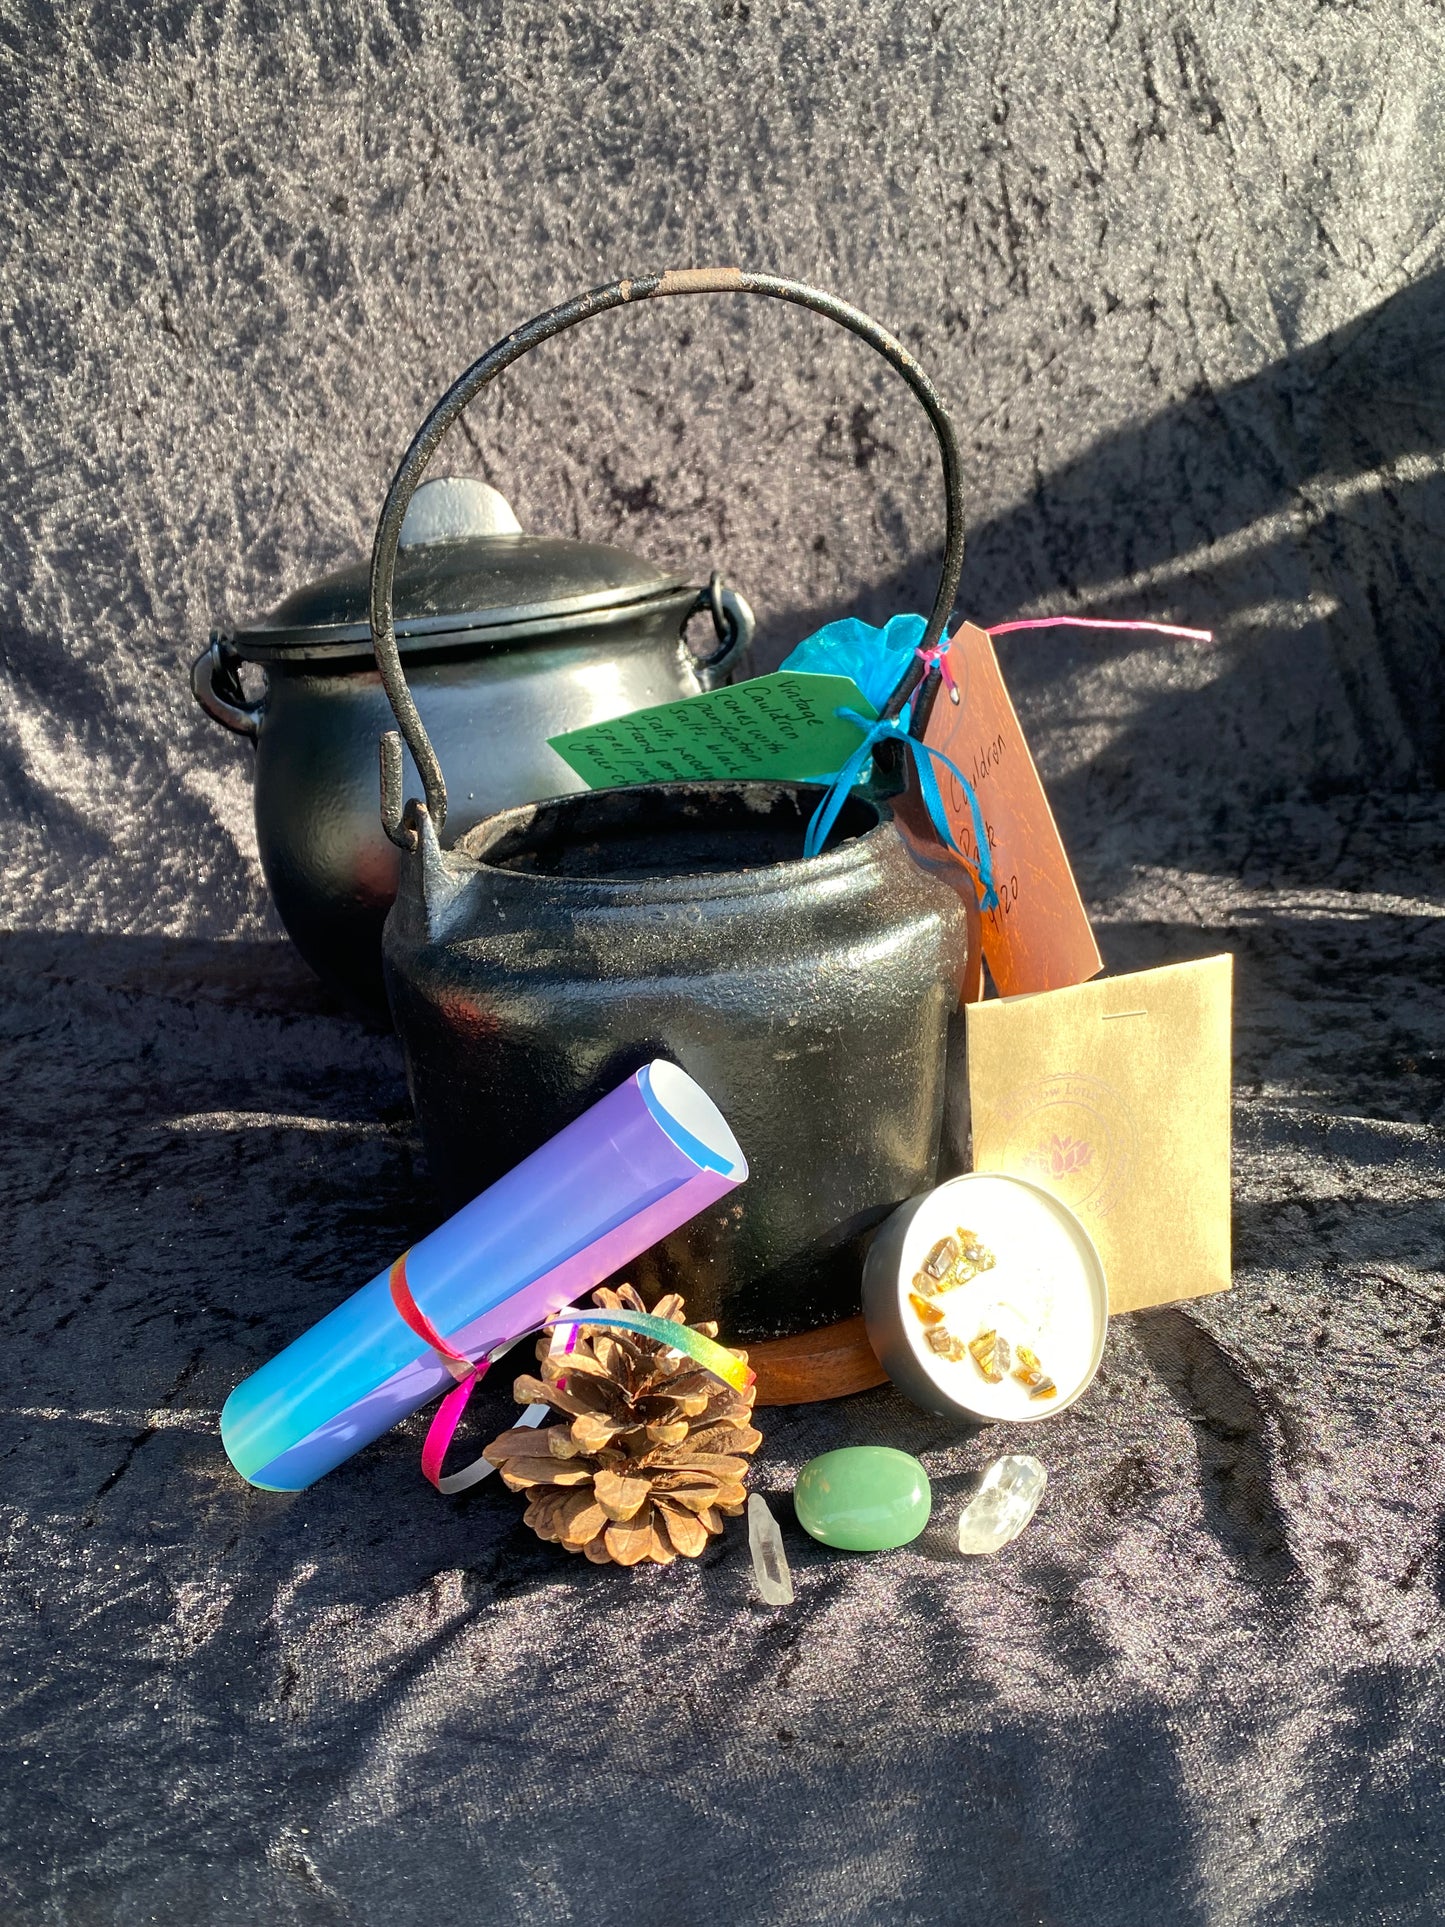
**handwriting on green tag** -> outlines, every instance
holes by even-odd
[[[835,712],[848,708],[871,722],[877,713],[849,677],[799,672],[777,672],[721,689],[639,711],[548,739],[550,745],[592,789],[671,780],[814,780],[835,774],[860,744],[861,730]]]

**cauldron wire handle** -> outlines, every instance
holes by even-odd
[[[375,533],[370,576],[370,617],[376,662],[400,731],[422,776],[427,811],[439,833],[448,807],[443,773],[408,687],[395,638],[393,600],[395,571],[402,524],[408,507],[444,434],[475,396],[510,365],[533,348],[594,315],[646,299],[688,294],[749,293],[781,299],[835,320],[872,346],[906,381],[928,413],[942,454],[946,517],[945,551],[940,581],[920,646],[920,654],[941,639],[959,583],[964,543],[960,456],[955,431],[937,391],[902,342],[862,312],[825,291],[781,277],[732,268],[677,271],[622,280],[572,298],[515,330],[475,362],[441,398],[418,431],[390,485]],[[390,839],[403,848],[415,847],[416,830],[403,820],[401,740],[389,730],[381,741],[382,822]],[[927,672],[918,655],[885,706],[884,716],[897,715]]]

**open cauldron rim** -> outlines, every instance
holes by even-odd
[[[619,903],[678,901],[795,887],[804,873],[810,884],[821,884],[881,855],[893,816],[885,800],[853,792],[845,802],[835,832],[842,838],[816,857],[804,857],[800,843],[811,807],[828,793],[826,783],[725,780],[673,782],[584,791],[517,805],[489,816],[459,839],[450,852],[487,874]],[[659,810],[694,797],[700,802],[698,828],[726,837],[727,820],[719,817],[717,806],[730,800],[753,812],[764,797],[777,801],[785,797],[799,799],[799,853],[793,857],[728,867],[592,875],[520,868],[507,861],[490,861],[488,853],[511,834],[519,834],[518,854],[526,847],[526,833],[548,811],[568,817],[630,805],[639,829],[659,826]]]

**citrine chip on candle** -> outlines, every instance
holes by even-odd
[[[1022,1344],[1017,1347],[1017,1361],[1014,1372],[1015,1378],[1025,1386],[1031,1388],[1042,1380],[1043,1374],[1039,1359],[1032,1349]]]
[[[959,1255],[959,1245],[953,1238],[946,1237],[938,1240],[924,1260],[920,1270],[935,1281],[941,1281],[947,1276]]]
[[[1028,1389],[1031,1398],[1040,1399],[1056,1395],[1057,1388],[1053,1380],[1046,1375],[1037,1356],[1028,1346],[1018,1345],[1017,1350],[1017,1363],[1013,1372],[1014,1378]]]
[[[959,1227],[955,1233],[961,1249],[960,1258],[972,1267],[975,1273],[993,1269],[996,1263],[995,1255],[981,1241],[973,1231]]]
[[[940,1293],[953,1290],[972,1281],[980,1273],[993,1268],[996,1262],[994,1254],[986,1247],[972,1230],[960,1226],[956,1230],[954,1240],[943,1240],[935,1249],[935,1253],[953,1242],[956,1250],[947,1270],[934,1287]]]
[[[943,1311],[937,1304],[915,1292],[910,1292],[909,1297],[911,1305],[922,1322],[928,1326],[934,1326],[942,1323],[945,1315]]]
[[[945,1325],[933,1325],[926,1332],[926,1341],[934,1353],[956,1363],[961,1362],[967,1355],[967,1350],[962,1341],[947,1330]]]
[[[969,1344],[968,1349],[985,1379],[992,1383],[1000,1383],[1009,1369],[1011,1354],[1008,1342],[996,1329],[989,1329],[978,1334]]]

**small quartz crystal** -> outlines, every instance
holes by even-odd
[[[945,1237],[937,1242],[923,1261],[922,1270],[935,1280],[940,1280],[946,1275],[958,1256],[958,1246],[954,1239]]]
[[[794,1590],[780,1530],[764,1498],[759,1493],[751,1493],[748,1500],[747,1512],[750,1550],[758,1592],[764,1604],[771,1606],[786,1606],[794,1604]]]
[[[1008,1455],[991,1465],[961,1514],[958,1531],[959,1551],[969,1555],[993,1554],[1025,1529],[1043,1497],[1047,1476],[1043,1463],[1029,1455]]]

